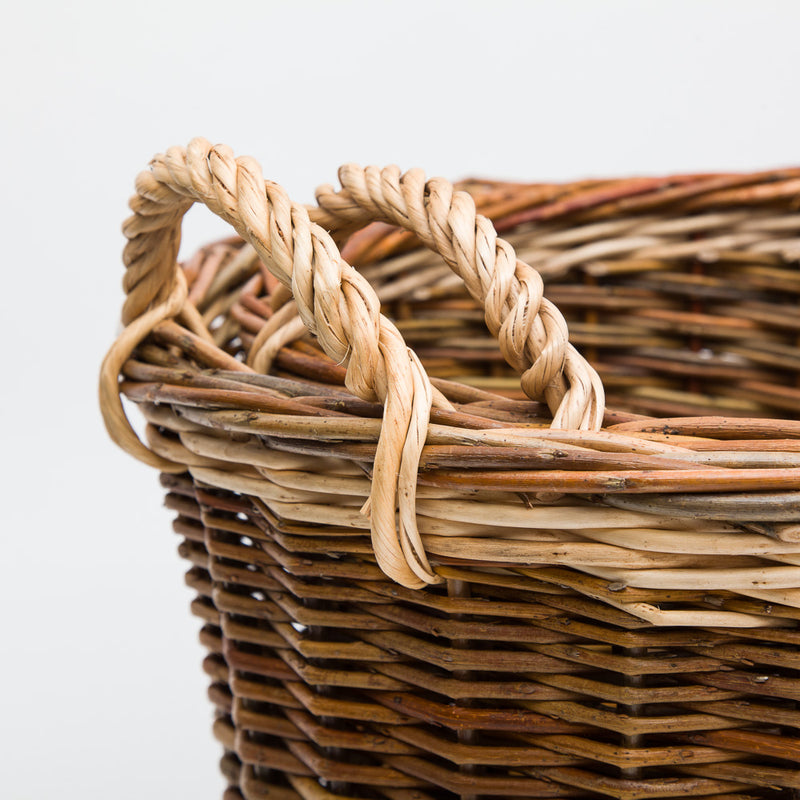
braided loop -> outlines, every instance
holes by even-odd
[[[427,434],[432,400],[449,405],[433,388],[418,358],[406,345],[395,325],[380,313],[380,304],[370,284],[343,259],[327,228],[340,237],[376,219],[412,230],[428,246],[437,251],[464,281],[471,295],[485,306],[487,326],[498,339],[506,360],[521,372],[523,388],[533,398],[545,397],[554,414],[554,428],[600,428],[603,411],[603,388],[596,374],[568,343],[566,325],[559,311],[543,297],[540,274],[517,259],[512,246],[498,237],[489,219],[476,214],[472,198],[439,178],[427,181],[419,170],[341,168],[342,191],[323,186],[318,192],[319,208],[310,210],[291,201],[278,184],[264,180],[258,163],[247,157],[234,158],[230,149],[199,138],[154,157],[149,169],[138,176],[129,218],[122,229],[129,240],[124,251],[126,299],[122,317],[126,328],[103,362],[100,387],[101,405],[109,432],[118,444],[147,463],[172,471],[185,469],[152,453],[134,434],[120,401],[118,375],[136,346],[160,323],[176,317],[199,335],[210,338],[187,295],[185,279],[177,264],[182,217],[198,201],[228,222],[254,249],[272,274],[291,292],[300,319],[330,357],[346,366],[346,387],[359,398],[384,403],[384,415],[375,458],[370,496],[363,510],[370,515],[373,548],[382,571],[399,583],[414,588],[441,581],[429,564],[416,523],[417,469]]]
[[[416,524],[416,488],[418,464],[427,433],[432,396],[429,379],[415,354],[409,350],[395,325],[380,314],[379,303],[369,283],[343,259],[328,232],[310,220],[307,208],[292,202],[277,184],[264,181],[259,165],[251,158],[234,158],[230,149],[195,138],[186,149],[176,147],[152,159],[150,170],[139,174],[131,207],[134,213],[122,227],[129,241],[124,251],[126,299],[122,313],[126,331],[106,358],[101,376],[101,403],[110,433],[119,444],[147,462],[166,469],[177,467],[154,456],[133,434],[119,402],[117,375],[132,350],[160,321],[185,312],[186,284],[177,265],[181,219],[193,202],[201,202],[232,225],[241,236],[253,246],[268,269],[291,291],[300,317],[329,356],[346,366],[347,389],[365,400],[384,402],[385,411],[375,459],[371,492],[367,505],[377,561],[386,574],[404,585],[415,588],[441,581],[429,565]]]
[[[545,398],[553,414],[554,428],[600,429],[604,408],[604,391],[598,374],[569,343],[566,322],[556,307],[543,296],[542,278],[533,268],[517,259],[512,245],[498,237],[490,220],[476,213],[474,201],[468,193],[455,190],[449,182],[440,178],[427,179],[419,169],[402,174],[395,165],[383,169],[345,165],[339,170],[341,192],[325,184],[317,190],[317,221],[331,231],[348,232],[376,219],[413,231],[425,245],[439,253],[464,283],[471,296],[484,307],[487,326],[498,341],[505,360],[521,373],[522,389],[533,399]]]

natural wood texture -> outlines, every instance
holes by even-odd
[[[199,141],[155,159],[152,173],[141,177],[128,224],[126,329],[104,364],[101,397],[115,438],[161,472],[201,630],[229,800],[439,800],[487,798],[706,798],[710,800],[790,800],[800,793],[800,328],[800,215],[796,210],[800,170],[529,185],[472,180],[453,187],[411,171],[344,168],[341,191],[322,186],[313,209],[294,205],[248,161]],[[205,247],[179,270],[174,266],[180,216],[197,199],[227,219],[256,246],[234,238]],[[137,405],[146,420],[146,443],[133,438],[120,414],[119,392]],[[561,313],[577,346],[606,384],[608,408],[566,339]],[[376,501],[396,550],[376,556]]]

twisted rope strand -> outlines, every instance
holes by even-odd
[[[235,158],[231,149],[194,138],[187,148],[174,147],[153,159],[149,171],[138,176],[131,218],[123,225],[126,236],[123,321],[127,327],[105,361],[101,378],[101,399],[107,424],[116,441],[135,455],[163,469],[180,470],[181,466],[158,457],[142,444],[131,429],[119,399],[118,373],[134,348],[158,323],[177,316],[203,336],[202,319],[187,301],[186,283],[177,265],[181,219],[194,202],[201,202],[233,226],[295,300],[257,340],[249,362],[258,367],[268,364],[277,343],[297,336],[297,324],[277,330],[277,319],[296,314],[332,359],[346,366],[345,385],[364,400],[384,402],[384,416],[375,457],[371,492],[364,510],[370,514],[373,546],[380,567],[394,580],[413,588],[440,581],[428,561],[416,524],[416,473],[427,434],[431,403],[450,405],[432,386],[417,356],[409,350],[397,328],[380,313],[380,302],[368,281],[342,258],[331,233],[341,240],[370,221],[379,220],[412,231],[430,248],[438,252],[463,281],[471,295],[484,306],[487,326],[498,339],[504,358],[522,374],[522,388],[533,398],[545,397],[554,414],[553,427],[597,429],[602,424],[603,389],[598,376],[568,342],[566,323],[558,310],[544,298],[540,273],[517,259],[513,247],[497,235],[490,220],[477,214],[472,197],[439,178],[427,180],[421,170],[346,166],[340,170],[341,192],[325,186],[317,191],[318,210],[293,203],[279,185],[264,180],[258,163],[247,157]]]
[[[153,456],[132,431],[119,401],[117,375],[132,350],[160,320],[180,314],[186,299],[185,283],[177,266],[181,219],[193,202],[202,202],[226,221],[252,246],[273,275],[293,293],[299,316],[329,356],[346,366],[346,387],[364,400],[381,400],[385,405],[369,503],[373,545],[379,565],[391,578],[414,589],[440,580],[429,566],[416,525],[416,475],[428,425],[432,394],[429,378],[393,323],[381,315],[379,302],[367,281],[343,259],[329,233],[312,221],[306,208],[292,202],[277,184],[264,181],[259,165],[250,158],[235,158],[229,148],[195,138],[186,149],[173,148],[153,159],[150,170],[137,178],[137,197],[130,203],[135,215],[124,224],[129,240],[124,252],[126,300],[122,317],[127,329],[103,370],[101,392],[104,407],[120,406],[105,418],[115,440],[135,455],[159,467],[176,469],[176,465]]]
[[[332,230],[353,227],[375,219],[412,230],[428,247],[437,251],[462,280],[471,296],[484,306],[487,326],[496,338],[507,362],[522,373],[521,383],[525,392],[534,399],[545,398],[554,415],[553,427],[600,429],[604,407],[604,392],[597,373],[569,344],[566,324],[560,312],[543,295],[542,279],[533,268],[518,260],[510,244],[498,237],[490,220],[476,213],[474,201],[467,192],[454,191],[452,184],[438,177],[426,181],[420,169],[401,174],[397,166],[383,169],[345,165],[338,172],[343,189],[338,192],[328,185],[318,188],[316,196],[320,209],[314,218]]]

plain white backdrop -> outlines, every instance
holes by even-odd
[[[4,11],[1,86],[2,322],[2,635],[0,639],[0,796],[9,800],[175,798],[210,800],[223,792],[216,765],[222,750],[210,735],[211,711],[188,591],[155,472],[114,448],[105,435],[96,404],[96,377],[101,357],[115,335],[121,301],[121,226],[135,175],[155,153],[199,134],[261,160],[265,175],[279,182],[299,201],[311,201],[316,184],[335,181],[337,166],[344,161],[422,167],[430,174],[541,179],[763,168],[800,163],[797,40],[800,6],[797,2],[706,0],[578,2],[379,2],[79,2],[18,2]],[[185,228],[184,253],[228,232],[206,212],[190,212]]]

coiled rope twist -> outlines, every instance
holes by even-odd
[[[124,330],[106,358],[101,374],[100,397],[107,426],[116,443],[149,464],[172,471],[184,468],[153,454],[132,431],[119,398],[118,375],[136,346],[162,321],[176,317],[200,336],[211,338],[195,308],[187,301],[186,281],[177,264],[181,219],[194,202],[201,202],[226,221],[250,244],[273,275],[292,293],[300,318],[330,357],[346,366],[346,386],[355,396],[384,403],[384,416],[376,453],[368,509],[375,555],[382,570],[399,583],[414,588],[440,581],[430,566],[416,524],[416,488],[418,464],[426,438],[431,404],[448,404],[432,387],[425,370],[394,324],[380,313],[380,304],[370,284],[342,258],[329,230],[340,238],[376,219],[411,230],[429,247],[439,253],[464,282],[470,294],[485,307],[487,326],[498,339],[505,359],[522,374],[522,388],[533,399],[545,398],[554,415],[553,428],[596,429],[601,426],[604,403],[600,378],[568,342],[567,326],[560,312],[543,297],[542,279],[534,269],[518,260],[511,245],[498,237],[491,222],[475,212],[473,199],[442,179],[426,180],[422,172],[347,165],[340,170],[341,192],[324,185],[317,192],[317,210],[291,202],[281,186],[264,179],[259,165],[251,157],[234,158],[231,149],[196,138],[185,148],[175,147],[154,158],[149,169],[138,176],[131,217],[126,221]]]

